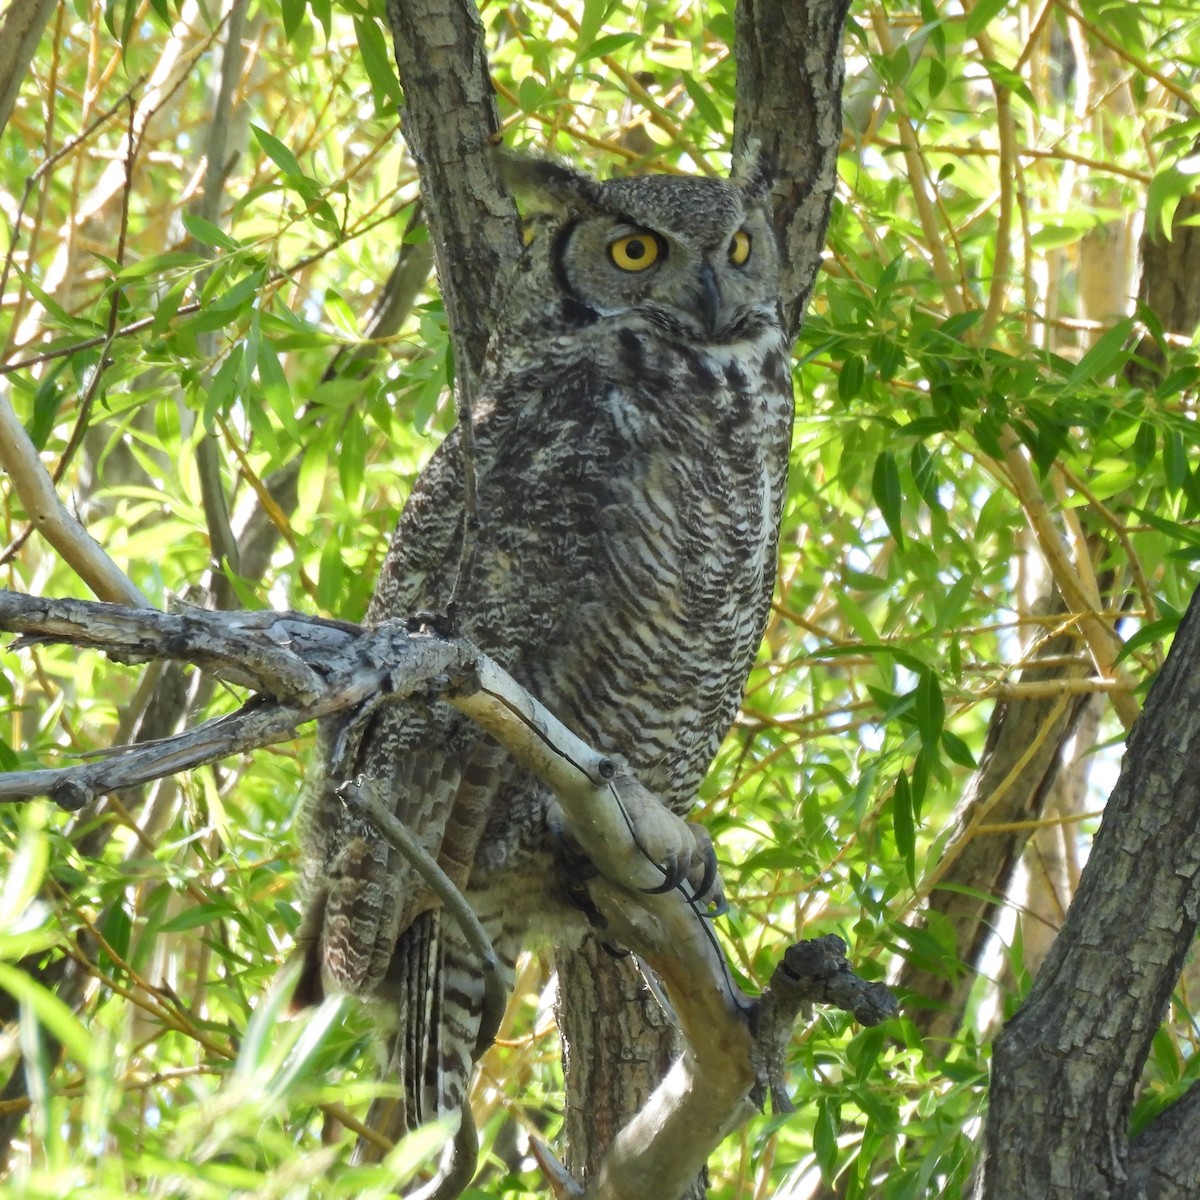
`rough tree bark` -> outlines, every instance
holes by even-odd
[[[518,252],[516,214],[487,151],[499,128],[489,80],[482,25],[472,0],[389,0],[388,13],[405,100],[404,132],[418,167],[461,383],[472,389],[492,323],[490,281],[501,276],[500,264]],[[842,30],[849,0],[743,0],[738,4],[735,53],[738,69],[734,154],[756,141],[776,168],[777,181],[772,196],[775,221],[789,266],[782,290],[790,330],[797,332],[820,260],[836,174],[836,156],[841,134]],[[676,1054],[676,1035],[630,961],[615,960],[591,939],[581,949],[556,956],[559,984],[558,1018],[565,1049],[567,1167],[578,1178],[593,1178],[611,1138],[641,1106]]]
[[[1200,1190],[1200,1145],[1188,1124],[1198,1101],[1194,1091],[1147,1129],[1131,1152],[1128,1122],[1141,1069],[1200,920],[1200,778],[1194,768],[1200,749],[1200,592],[1194,597],[1166,662],[1129,737],[1124,764],[1064,926],[1023,1007],[1003,1031],[995,1046],[990,1107],[976,1200],[1040,1200],[1188,1199]]]

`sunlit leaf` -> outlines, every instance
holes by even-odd
[[[872,495],[889,530],[898,545],[903,549],[904,543],[904,535],[901,509],[902,495],[899,471],[893,453],[885,451],[876,460],[872,484]]]

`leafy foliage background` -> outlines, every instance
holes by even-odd
[[[1194,188],[1199,21],[1189,5],[854,3],[847,47],[846,130],[827,260],[796,355],[798,414],[775,615],[743,709],[700,798],[735,907],[721,931],[747,985],[762,982],[791,940],[833,931],[848,938],[862,974],[897,972],[905,961],[957,971],[947,930],[911,921],[947,865],[949,823],[979,757],[995,702],[1095,691],[1097,727],[1074,747],[1077,803],[1044,822],[1077,871],[1123,736],[1118,707],[1143,689],[1191,589],[1199,550],[1195,342],[1133,305],[1141,229],[1162,233]],[[424,234],[379,4],[262,0],[257,5],[81,0],[55,9],[0,145],[0,202],[8,231],[0,381],[67,504],[155,605],[216,590],[227,602],[361,617],[409,483],[453,418],[445,319],[431,279],[388,336],[365,342],[369,311],[405,243],[418,263]],[[380,1196],[436,1150],[436,1133],[409,1141],[379,1167],[347,1167],[345,1127],[377,1091],[363,1015],[344,1002],[288,1022],[277,978],[297,923],[295,818],[308,740],[120,798],[77,821],[41,803],[0,812],[0,1067],[5,1196]],[[712,1163],[714,1198],[956,1195],[971,1171],[992,1034],[1035,970],[1048,918],[1014,885],[959,1038],[923,1040],[912,1015],[867,1032],[820,1012],[793,1042],[795,1116],[757,1118]],[[733,108],[733,0],[482,4],[507,141],[607,170],[725,170]],[[128,738],[151,694],[147,673],[53,647],[0,652],[0,767],[58,764]],[[538,1186],[523,1131],[554,1135],[562,1100],[544,964],[532,954],[473,1097],[490,1161],[482,1195],[531,1196]],[[1042,640],[1071,620],[1045,614],[1036,600],[1064,570],[1103,603],[1095,616],[1125,639],[1116,674],[1063,682],[1018,677]],[[3,585],[45,595],[88,595],[85,584],[35,533],[15,492],[3,487]],[[1136,1120],[1166,1104],[1197,1072],[1186,978],[1159,1037]],[[265,568],[213,563],[223,528],[273,538]],[[233,709],[239,696],[190,678],[190,720]],[[221,56],[232,27],[244,52],[230,95],[219,95]],[[1062,538],[1067,562],[1048,567],[1029,526],[1043,520]],[[1005,466],[1011,429],[1034,468],[1030,490]],[[227,121],[225,152],[205,191],[206,158]],[[272,485],[298,464],[290,502],[267,500]]]

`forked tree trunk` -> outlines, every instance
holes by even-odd
[[[468,385],[480,366],[491,321],[490,281],[502,276],[498,264],[517,250],[515,213],[495,174],[487,149],[498,126],[488,75],[483,29],[472,0],[389,0],[388,11],[406,103],[405,136],[421,172],[423,196],[460,371],[469,363]],[[737,11],[738,104],[735,125],[735,152],[755,140],[776,166],[778,176],[771,202],[789,270],[784,281],[784,306],[789,329],[796,333],[820,262],[836,176],[836,156],[841,137],[842,31],[849,0],[740,0]],[[558,1015],[565,1048],[568,1163],[577,1178],[592,1175],[612,1136],[642,1103],[674,1057],[675,1031],[629,960],[615,960],[591,939],[580,951],[560,954]]]

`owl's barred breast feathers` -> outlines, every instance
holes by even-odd
[[[570,727],[601,751],[623,754],[644,784],[678,812],[687,809],[735,713],[770,609],[792,416],[788,347],[779,312],[777,249],[759,195],[726,181],[659,176],[599,183],[558,165],[522,160],[510,167],[515,190],[540,211],[526,256],[506,295],[481,376],[473,422],[478,524],[470,571],[458,590],[463,631]],[[365,775],[467,894],[509,968],[532,929],[562,939],[583,928],[554,871],[545,789],[447,705],[424,707],[380,708],[353,738],[334,726],[322,731],[323,773],[311,786],[307,814],[307,915],[301,934],[311,995],[333,986],[372,999],[387,1031],[387,1070],[403,1084],[404,1096],[389,1116],[393,1135],[463,1103],[482,991],[467,948],[412,871],[337,798],[340,783]],[[388,554],[370,620],[444,606],[459,566],[463,518],[461,447],[452,433],[417,481]]]

